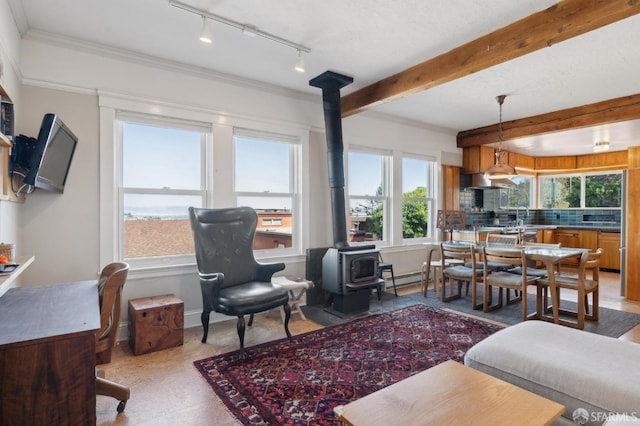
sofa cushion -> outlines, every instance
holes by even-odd
[[[464,364],[564,405],[566,409],[563,416],[571,420],[577,409],[587,410],[589,420],[587,424],[603,424],[608,414],[617,413],[637,416],[640,411],[640,344],[633,343],[541,321],[526,321],[499,331],[472,347],[465,355]]]

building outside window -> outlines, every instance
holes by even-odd
[[[160,258],[177,260],[181,257],[193,257],[194,249],[188,217],[188,206],[201,207],[205,205],[205,187],[203,155],[208,133],[206,128],[170,120],[161,123],[137,117],[128,117],[124,115],[117,122],[122,155],[121,182],[119,197],[121,231],[119,246],[121,257],[127,261]]]
[[[296,239],[295,229],[300,227],[299,212],[300,197],[299,190],[299,181],[300,143],[294,138],[284,135],[278,135],[241,129],[234,129],[234,189],[238,206],[250,206],[257,211],[259,218],[254,245],[255,250],[292,250],[301,244]]]
[[[434,208],[437,189],[436,172],[436,161],[422,158],[409,156],[404,156],[402,160],[402,233],[403,239],[418,239],[427,238],[433,236],[434,214]]]
[[[351,242],[378,241],[388,240],[389,207],[390,155],[384,152],[354,149],[350,149],[348,153],[348,214],[349,238]]]

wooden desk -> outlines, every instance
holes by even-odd
[[[339,419],[350,426],[379,425],[464,425],[468,424],[493,426],[502,425],[549,425],[564,412],[564,406],[503,381],[453,361],[445,362],[343,406],[336,407],[335,411]]]
[[[95,333],[100,327],[98,292],[96,280],[57,285],[11,288],[0,299],[0,396],[0,424],[14,425],[95,424],[96,395],[95,384]]]

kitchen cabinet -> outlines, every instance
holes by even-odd
[[[483,173],[490,167],[495,164],[495,153],[493,147],[483,146],[474,146],[463,149],[463,169],[464,173]]]
[[[510,152],[508,154],[508,164],[514,167],[531,170],[535,169],[535,158],[527,155]]]
[[[620,254],[619,250],[620,246],[620,233],[616,232],[611,232],[599,231],[599,247],[603,249],[603,254],[600,259],[600,267],[603,269],[620,270]]]
[[[575,170],[577,167],[577,158],[574,154],[574,156],[561,156],[539,157],[535,157],[535,170]]]
[[[592,251],[596,251],[598,247],[598,237],[599,231],[595,230],[579,230],[579,245],[576,247],[582,248],[586,248]]]
[[[555,234],[555,242],[561,244],[561,247],[580,247],[580,230],[561,228],[557,228]],[[563,263],[574,265],[577,265],[579,259],[575,258],[569,258],[562,262]]]
[[[536,240],[536,242],[541,243],[556,244],[555,229],[541,229],[537,231]]]
[[[453,210],[455,211],[460,210],[460,168],[455,166],[443,165],[442,168],[443,181],[442,185],[443,209],[449,211]]]

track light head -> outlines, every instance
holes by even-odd
[[[297,71],[301,73],[305,73],[305,67],[304,52],[300,50],[298,50],[298,59],[294,68]]]
[[[211,31],[208,20],[205,16],[202,16],[202,27],[200,35],[199,40],[205,43],[212,43],[212,36]]]

